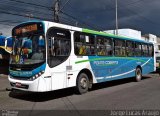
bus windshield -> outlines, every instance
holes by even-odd
[[[33,35],[23,36],[13,37],[13,48],[10,60],[10,64],[34,64],[41,63],[45,61],[45,42],[44,35],[38,34],[31,34]]]

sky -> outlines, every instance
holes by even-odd
[[[60,22],[63,23],[72,25],[76,25],[79,27],[92,29],[100,31],[106,30],[110,30],[115,29],[115,0],[60,0],[60,9],[63,11],[59,14]],[[135,29],[141,31],[143,35],[144,34],[148,34],[149,33],[154,34],[158,36],[160,36],[160,13],[159,15],[160,7],[160,0],[117,0],[118,2],[118,26],[120,29],[125,28]],[[1,0],[0,5],[0,32],[1,32],[6,36],[10,36],[11,34],[11,29],[15,26],[23,22],[30,20],[46,20],[53,21],[53,10],[52,10],[55,0]],[[30,19],[28,15],[32,16],[31,17]]]

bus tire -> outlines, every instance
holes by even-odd
[[[135,81],[137,82],[141,81],[142,77],[142,70],[140,68],[136,68],[135,75]]]
[[[87,92],[89,88],[89,81],[88,77],[85,73],[81,73],[80,75],[79,73],[76,84],[76,89],[78,93],[78,94],[82,94]]]

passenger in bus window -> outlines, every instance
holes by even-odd
[[[24,47],[23,49],[22,47],[22,54],[23,58],[28,58],[29,51],[28,48]]]
[[[103,48],[101,46],[99,49],[98,55],[105,55],[105,52]]]
[[[86,46],[86,53],[87,55],[91,55],[91,53],[90,46]]]
[[[86,53],[86,49],[85,45],[82,45],[81,43],[79,51],[79,55],[85,55]]]
[[[70,46],[68,41],[65,41],[64,49],[64,53],[65,55],[69,55],[70,47]]]
[[[91,55],[93,55],[95,54],[95,50],[94,46],[91,46],[91,51],[90,49]]]
[[[122,47],[122,56],[126,56],[125,47]]]
[[[111,56],[112,54],[112,49],[107,49],[106,55]]]
[[[59,55],[60,51],[59,44],[57,39],[56,38],[54,42],[53,45],[54,43],[53,52],[54,56],[55,56]]]
[[[36,52],[32,55],[31,59],[34,60],[43,60],[44,53],[43,55],[42,48],[40,46],[38,49],[38,52]]]

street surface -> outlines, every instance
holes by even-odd
[[[97,111],[98,112],[106,110],[160,110],[160,78],[158,74],[154,73],[155,74],[151,74],[144,76],[143,80],[139,82],[135,82],[131,79],[126,79],[108,82],[94,85],[92,90],[87,93],[82,95],[78,95],[74,93],[74,89],[72,88],[55,91],[51,92],[43,93],[33,93],[19,92],[13,93],[15,92],[6,91],[6,88],[9,87],[9,83],[6,75],[0,75],[0,109],[3,111],[8,110],[19,111],[31,111],[28,113],[23,113],[27,116],[30,115],[36,111],[44,111],[41,113],[35,112],[39,115],[42,114],[44,115],[48,113],[47,109],[48,110],[55,111],[59,110],[63,112],[68,111],[69,111],[69,113],[73,112],[82,116],[83,116],[83,113],[88,111],[85,110],[93,111]],[[84,111],[81,115],[81,111]],[[75,115],[74,113],[72,114]],[[95,114],[97,113],[92,113]]]

